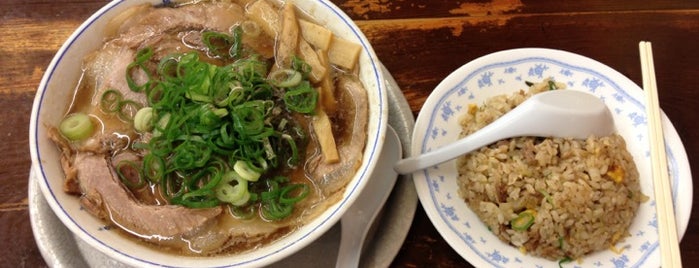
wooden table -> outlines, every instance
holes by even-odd
[[[653,45],[661,106],[676,127],[687,151],[692,169],[699,170],[699,128],[695,125],[699,100],[699,1],[677,0],[596,0],[574,1],[504,0],[453,1],[449,0],[334,0],[360,27],[371,41],[379,57],[394,76],[409,102],[414,114],[418,113],[427,96],[443,77],[459,66],[480,56],[500,50],[522,47],[542,47],[562,49],[593,58],[614,68],[640,85],[641,77],[637,44],[641,40],[651,41]],[[2,0],[0,5],[0,153],[0,239],[3,251],[0,255],[0,267],[38,267],[46,265],[35,244],[29,221],[27,194],[27,180],[31,163],[28,144],[28,125],[34,94],[45,69],[59,47],[81,22],[107,2],[90,0]],[[422,208],[418,208],[408,237],[394,262],[395,267],[466,267],[471,266],[448,246],[431,224]],[[693,209],[689,227],[680,246],[685,266],[699,263],[699,225],[693,223],[699,215],[699,211]],[[699,192],[699,183],[695,183],[694,192]]]

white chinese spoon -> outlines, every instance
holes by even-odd
[[[396,181],[398,175],[393,169],[392,163],[393,163],[402,157],[402,149],[399,138],[394,130],[389,126],[386,132],[386,136],[383,149],[379,158],[376,166],[368,182],[355,202],[343,215],[341,219],[341,239],[336,266],[338,268],[354,268],[358,267],[362,251],[363,245],[371,228],[381,209],[391,193]]]
[[[400,174],[409,174],[448,161],[502,139],[521,136],[554,137],[584,139],[591,135],[600,136],[610,135],[615,130],[613,118],[608,108],[599,98],[585,92],[573,90],[553,90],[534,95],[498,119],[478,131],[447,145],[422,154],[399,160],[393,168]]]

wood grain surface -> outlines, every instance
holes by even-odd
[[[495,51],[524,47],[545,47],[565,50],[587,56],[610,66],[641,85],[641,74],[637,45],[640,40],[652,41],[661,107],[674,124],[685,146],[693,170],[699,169],[699,130],[697,123],[699,100],[699,1],[677,0],[587,0],[583,1],[503,0],[468,0],[458,1],[436,0],[334,0],[359,26],[370,40],[380,59],[396,79],[411,107],[413,114],[417,115],[426,98],[441,79],[466,62]],[[29,220],[27,193],[27,182],[31,161],[29,156],[28,135],[29,120],[34,94],[44,72],[55,53],[79,24],[108,1],[72,0],[5,0],[0,2],[0,138],[0,241],[4,249],[0,256],[0,267],[46,267],[34,240]],[[410,232],[392,266],[397,267],[470,267],[434,229],[422,208],[418,207]],[[699,213],[693,208],[688,229],[680,245],[684,265],[699,263],[699,225],[695,222]],[[694,192],[698,192],[699,186],[695,183]]]

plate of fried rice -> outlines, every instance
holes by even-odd
[[[523,48],[498,52],[478,58],[460,67],[441,82],[426,101],[417,119],[412,140],[412,154],[425,153],[453,142],[487,125],[534,94],[550,90],[579,90],[595,95],[605,103],[614,117],[616,133],[602,137],[591,136],[584,140],[546,137],[518,137],[499,141],[449,162],[414,173],[413,177],[421,204],[435,227],[448,243],[467,261],[477,267],[660,267],[660,258],[656,212],[650,166],[650,149],[643,91],[629,79],[606,65],[589,58],[565,51],[539,48]],[[687,156],[680,138],[669,119],[663,114],[663,127],[678,233],[681,238],[687,228],[692,204],[692,179]]]

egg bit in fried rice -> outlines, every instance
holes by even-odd
[[[610,249],[619,252],[616,245],[629,235],[628,228],[633,221],[640,203],[649,199],[641,191],[638,171],[622,137],[618,133],[602,137],[589,136],[586,140],[563,138],[517,137],[499,141],[459,158],[457,163],[459,195],[496,236],[503,241],[516,247],[524,253],[542,257],[562,263],[581,258],[592,252]],[[461,136],[466,136],[489,124],[534,94],[549,90],[564,90],[565,84],[547,79],[537,83],[527,82],[528,90],[520,90],[511,95],[500,95],[487,99],[482,105],[470,104],[467,112],[460,119],[462,130]]]

